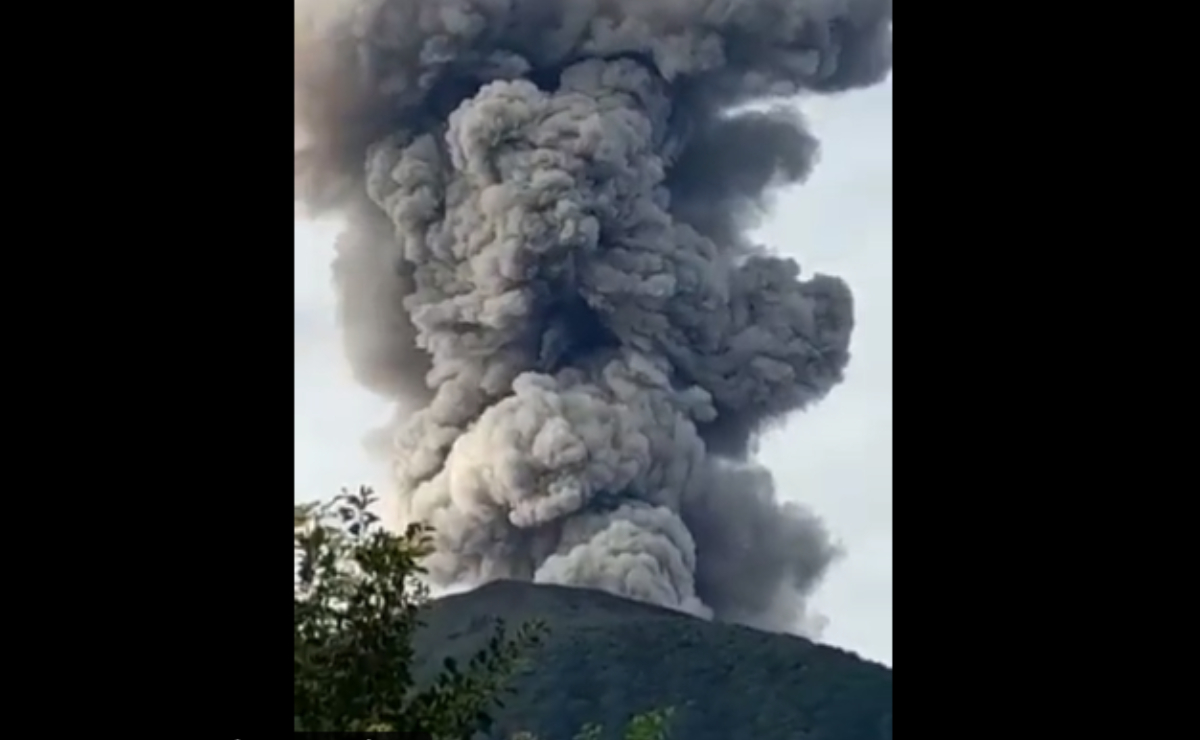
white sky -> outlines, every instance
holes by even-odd
[[[822,159],[808,184],[782,194],[759,236],[762,241],[799,260],[804,270],[832,273],[849,281],[855,293],[858,322],[846,382],[817,407],[796,417],[764,440],[760,458],[774,470],[781,496],[805,503],[820,514],[849,551],[814,598],[813,607],[830,620],[822,640],[892,665],[892,85],[890,80],[879,88],[839,98],[805,101],[802,105],[822,143]],[[336,223],[295,222],[295,500],[329,496],[343,487],[373,482],[379,478],[360,448],[363,433],[388,417],[386,405],[353,385],[339,353],[329,269]]]

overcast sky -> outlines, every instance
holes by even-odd
[[[830,620],[822,639],[891,666],[892,660],[892,83],[836,99],[809,100],[801,103],[822,143],[823,157],[809,183],[782,194],[759,236],[761,241],[799,260],[804,270],[830,273],[846,279],[855,291],[858,322],[846,382],[817,407],[796,417],[763,440],[760,458],[775,471],[780,495],[806,504],[819,513],[848,550],[814,598],[814,608]],[[352,383],[339,353],[329,269],[336,223],[297,222],[295,228],[295,499],[325,497],[341,488],[379,479],[361,451],[362,433],[387,418],[387,407]]]

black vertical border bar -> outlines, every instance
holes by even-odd
[[[902,24],[898,108],[895,114],[895,455],[896,625],[901,723],[917,734],[1017,736],[1034,731],[1047,737],[1152,736],[1165,724],[1163,682],[1131,680],[1130,660],[1155,639],[1154,628],[1135,627],[1153,586],[1143,575],[1157,564],[1148,549],[1167,539],[1165,517],[1139,522],[1162,488],[1148,482],[1138,445],[1153,446],[1154,426],[1121,417],[1158,411],[1143,395],[1168,385],[1158,352],[1180,340],[1156,335],[1169,302],[1192,294],[1165,281],[1191,278],[1189,268],[1165,269],[1168,199],[1185,193],[1178,152],[1157,150],[1190,139],[1170,126],[1190,126],[1191,115],[1163,109],[1172,98],[1186,105],[1185,82],[1158,96],[1171,73],[1190,74],[1191,65],[1171,63],[1193,47],[1174,38],[1167,22],[1140,48],[1153,56],[1129,86],[1105,73],[1103,40],[1124,35],[1129,19],[1047,6],[999,18],[979,5],[948,12],[913,5]],[[1133,697],[1149,690],[1156,696],[1143,704]]]
[[[53,733],[178,734],[247,740],[288,731],[286,685],[286,502],[290,389],[288,214],[294,209],[289,201],[287,6],[282,3],[42,6],[15,9],[6,25],[13,39],[6,121],[20,132],[7,136],[10,234],[5,293],[17,304],[6,316],[5,369],[28,377],[7,382],[10,479],[6,612],[19,626],[10,630],[11,676],[25,694],[9,697],[13,715]],[[29,421],[15,417],[17,407],[31,410]],[[29,485],[24,472],[47,477]]]
[[[144,33],[157,47],[137,71],[145,92],[145,112],[127,120],[153,174],[139,186],[144,258],[134,294],[150,360],[131,382],[146,412],[159,420],[144,428],[136,455],[153,468],[146,502],[161,502],[158,514],[149,509],[142,534],[140,628],[127,645],[143,664],[136,672],[137,698],[128,729],[170,729],[202,737],[253,740],[288,732],[285,639],[287,565],[286,488],[294,448],[290,444],[293,352],[289,350],[287,308],[294,272],[288,252],[290,196],[288,9],[282,2],[186,6],[151,22],[170,26],[170,33]]]

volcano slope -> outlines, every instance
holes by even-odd
[[[676,740],[891,740],[892,670],[843,651],[794,636],[773,634],[735,625],[710,622],[678,612],[592,590],[500,580],[469,592],[440,598],[429,605],[425,626],[417,638],[418,675],[427,675],[447,657],[464,660],[485,644],[498,617],[513,627],[538,618],[550,629],[544,643],[529,654],[529,661],[513,683],[515,693],[498,712],[495,738],[503,738],[518,730],[532,731],[542,740],[570,740],[584,723],[600,723],[613,740],[632,714],[663,707],[676,707],[671,736]]]

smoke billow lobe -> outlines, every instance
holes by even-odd
[[[430,522],[438,531],[430,575],[444,583],[507,577],[598,588],[700,614],[775,629],[795,628],[809,594],[836,553],[824,529],[805,509],[777,500],[769,473],[746,458],[754,436],[766,424],[821,398],[843,378],[853,321],[852,295],[842,280],[818,274],[803,280],[795,262],[771,254],[746,238],[773,187],[803,180],[814,162],[817,143],[790,108],[729,112],[747,103],[804,92],[836,92],[878,83],[891,67],[892,0],[297,0],[296,65],[297,195],[311,210],[336,209],[348,217],[334,266],[346,351],[362,383],[398,401],[399,412],[385,434],[401,516]]]

